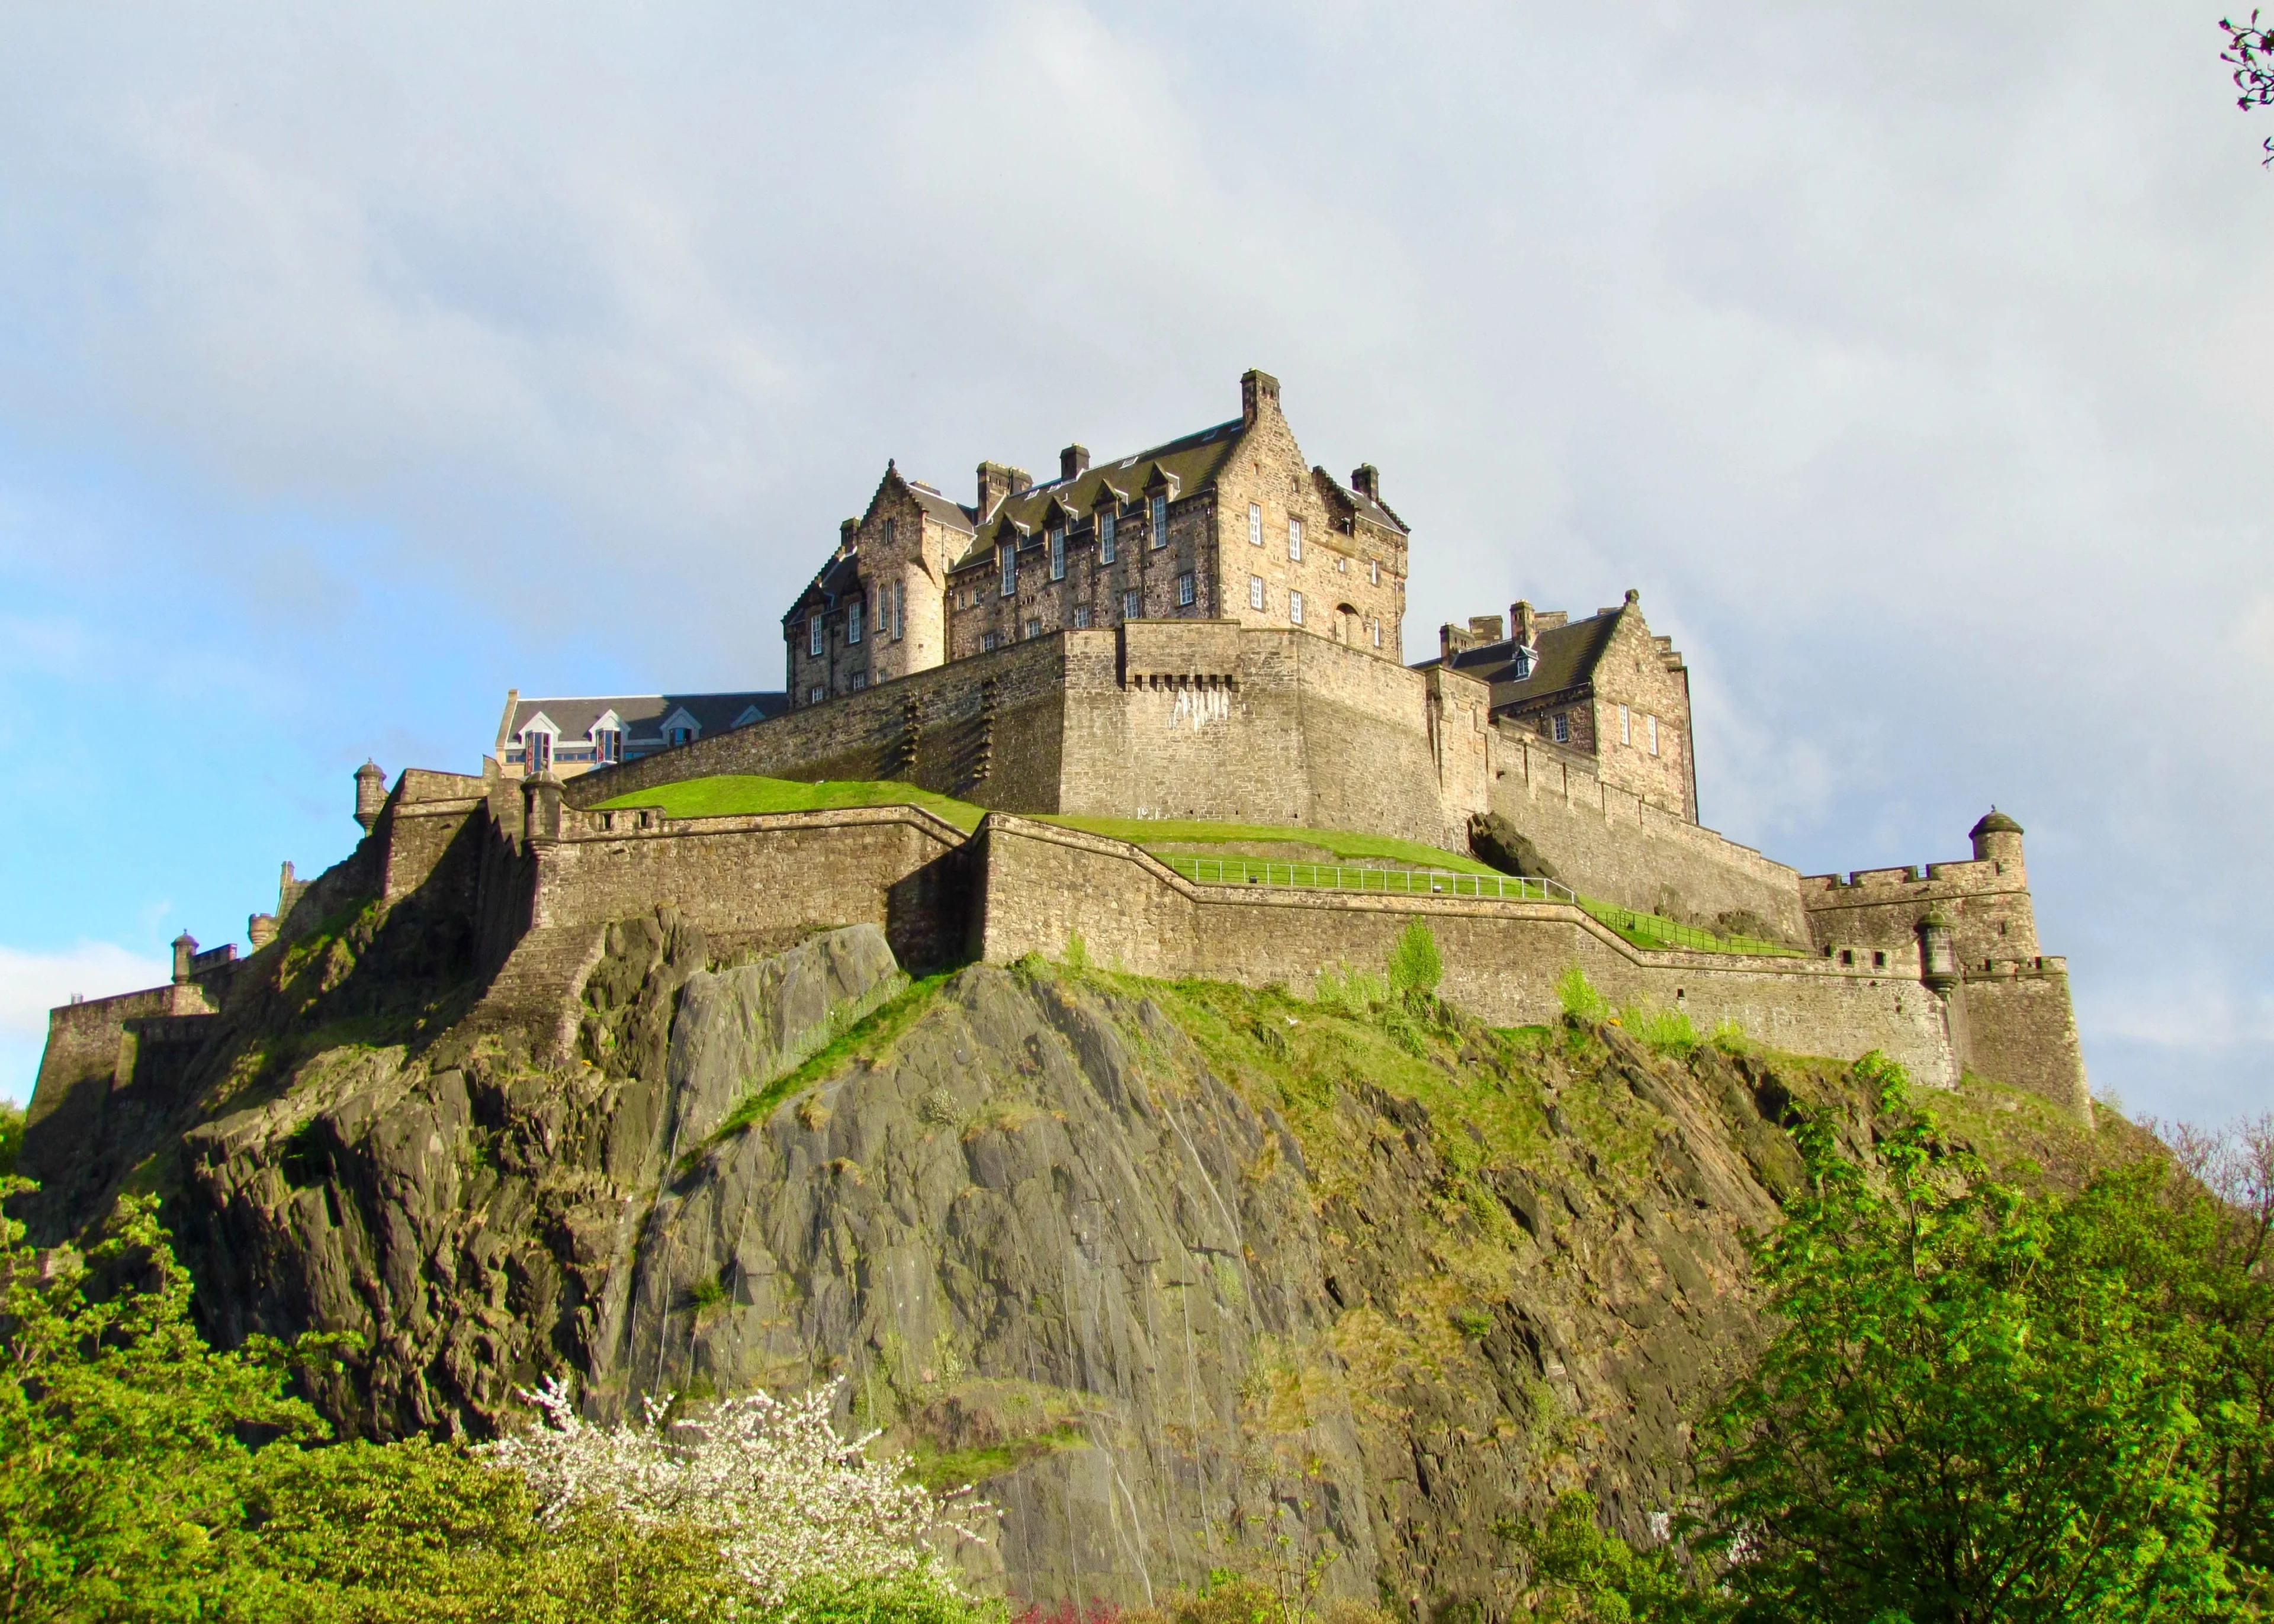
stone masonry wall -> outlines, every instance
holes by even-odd
[[[561,838],[528,842],[533,880],[528,927],[534,930],[604,923],[644,914],[666,903],[719,943],[779,950],[823,928],[873,922],[881,926],[902,963],[930,967],[960,957],[968,934],[961,831],[915,808],[882,807],[742,817],[682,819],[641,818],[635,813],[564,813]]]
[[[998,813],[983,824],[978,936],[984,958],[1002,963],[1031,952],[1058,956],[1077,931],[1094,961],[1156,977],[1200,976],[1260,985],[1276,981],[1307,990],[1320,969],[1343,963],[1376,970],[1410,920],[1425,918],[1436,936],[1445,965],[1444,996],[1495,1025],[1548,1022],[1559,1011],[1555,982],[1575,962],[1615,1002],[1683,1009],[1703,1032],[1724,1019],[1736,1021],[1753,1038],[1781,1048],[1850,1059],[1875,1048],[1902,1062],[1926,1086],[1954,1085],[1957,1070],[1940,1000],[1915,977],[1839,966],[1828,960],[1641,951],[1571,906],[1442,898],[1393,898],[1192,884],[1132,846]]]
[[[579,778],[567,785],[568,801],[578,808],[660,785],[713,774],[756,774],[810,781],[826,778],[896,778],[986,806],[1040,812],[1058,810],[1059,736],[1065,708],[1066,646],[1055,637],[1017,645],[931,670]]]
[[[1517,728],[1498,727],[1494,730],[1492,806],[1532,839],[1564,882],[1581,893],[1627,906],[1706,924],[1726,910],[1753,912],[1797,945],[1811,945],[1810,919],[1802,907],[1797,871],[1605,782],[1567,753],[1540,746]]]

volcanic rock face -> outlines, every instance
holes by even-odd
[[[581,1058],[548,1069],[471,1016],[416,1041],[367,1046],[303,1034],[260,1088],[228,1084],[260,1034],[240,1022],[238,1061],[216,1058],[196,1119],[148,1156],[216,1338],[314,1327],[359,1332],[366,1351],[318,1396],[350,1429],[483,1433],[524,1414],[515,1390],[567,1368],[595,1414],[621,1414],[639,1394],[704,1395],[840,1381],[848,1424],[882,1425],[941,1485],[975,1479],[1001,1510],[1000,1537],[977,1560],[1024,1598],[1147,1600],[1224,1566],[1327,1567],[1328,1590],[1400,1603],[1503,1605],[1510,1534],[1560,1488],[1585,1485],[1633,1536],[1680,1499],[1689,1415],[1756,1333],[1743,1295],[1745,1229],[1767,1222],[1795,1159],[1772,1116],[1808,1078],[1701,1050],[1684,1063],[1654,1060],[1613,1029],[1494,1034],[1426,1003],[1341,1011],[1267,991],[1154,983],[1045,965],[975,966],[910,988],[873,927],[826,933],[773,959],[725,966],[668,913],[609,927],[567,1012]]]

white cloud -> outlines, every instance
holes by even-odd
[[[0,1094],[21,1102],[29,1099],[46,1037],[49,1009],[68,1003],[74,994],[94,998],[163,984],[170,979],[171,965],[109,943],[84,942],[65,950],[42,952],[0,946]]]

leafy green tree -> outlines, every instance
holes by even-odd
[[[1860,1069],[1883,1086],[1879,1156],[1869,1169],[1841,1154],[1831,1125],[1813,1120],[1796,1128],[1810,1184],[1756,1252],[1779,1332],[1718,1419],[1719,1455],[1704,1478],[1738,1618],[1763,1620],[1991,1624],[1991,1620],[2164,1620],[2218,1616],[2234,1589],[2218,1541],[2218,1507],[2199,1455],[2203,1425],[2193,1405],[2204,1354],[2200,1326],[2172,1309],[2161,1281],[2130,1269],[2108,1228],[2114,1210],[2028,1197],[1993,1180],[1907,1110],[1900,1069],[1875,1057]],[[2135,1201],[2123,1225],[2140,1232]]]
[[[24,1109],[9,1101],[0,1101],[0,1178],[12,1177],[15,1174],[22,1142],[26,1116]]]

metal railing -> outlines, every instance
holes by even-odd
[[[1431,895],[1515,901],[1577,903],[1570,889],[1553,880],[1479,875],[1444,870],[1374,868],[1271,861],[1235,857],[1221,858],[1156,853],[1159,861],[1186,878],[1199,883],[1253,885],[1394,895]]]

